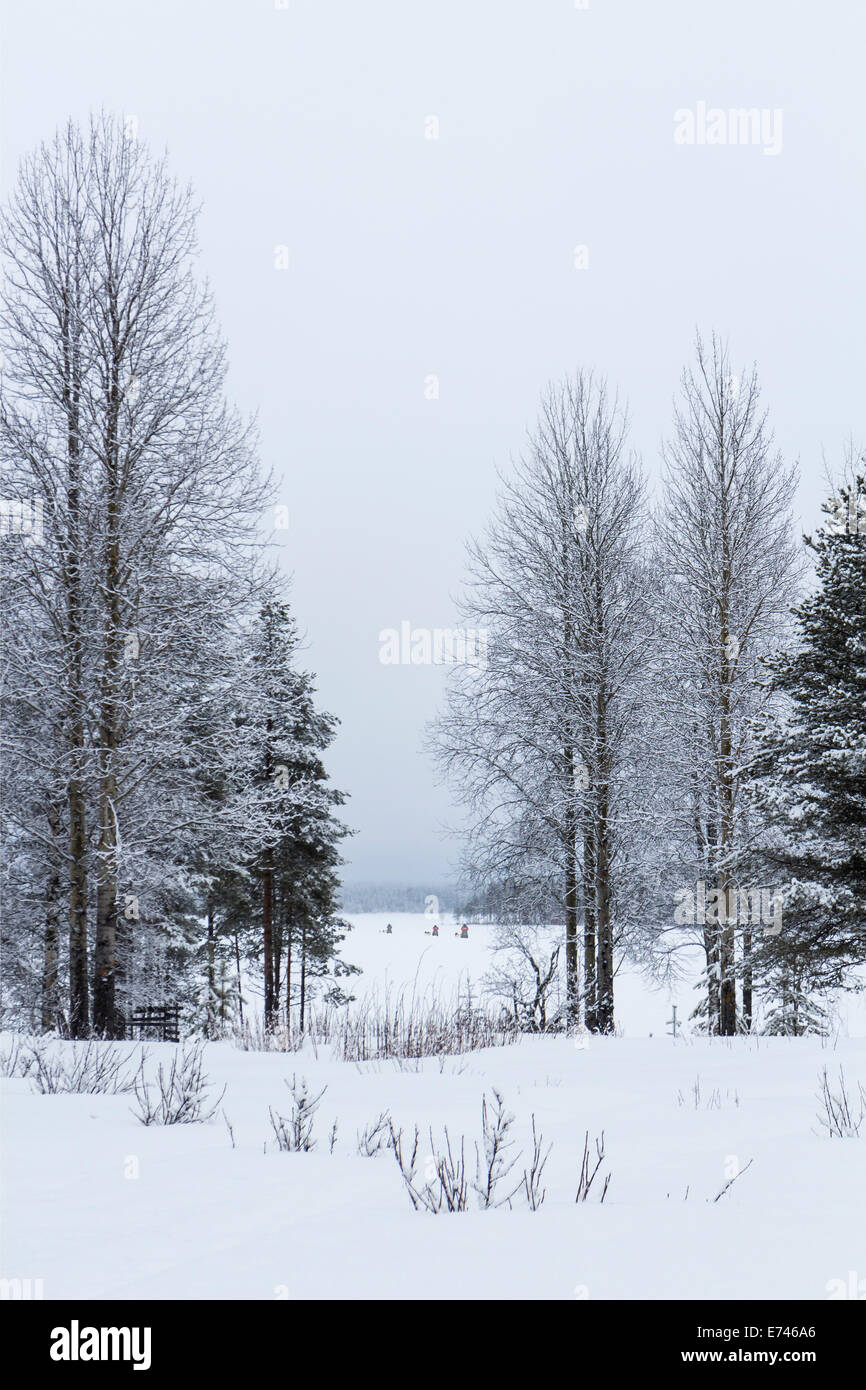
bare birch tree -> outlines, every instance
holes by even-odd
[[[762,663],[776,648],[785,631],[800,569],[790,510],[797,474],[774,449],[755,369],[735,376],[726,345],[714,335],[708,346],[697,337],[695,366],[684,371],[672,437],[664,447],[665,481],[657,534],[664,573],[663,622],[665,654],[661,720],[672,754],[670,775],[679,789],[679,826],[689,871],[712,887],[716,906],[698,926],[706,955],[708,1028],[729,1036],[738,1030],[736,987],[736,920],[729,909],[738,876],[747,870],[751,834],[742,786],[751,752],[755,720],[766,703],[768,681]],[[743,935],[746,1015],[752,1011],[748,975],[751,942],[748,927]]]
[[[178,802],[157,795],[182,766],[192,682],[208,668],[208,636],[226,615],[252,603],[257,592],[257,530],[265,498],[250,430],[224,401],[225,351],[216,331],[209,293],[196,276],[195,212],[189,190],[181,188],[117,120],[101,115],[84,131],[72,124],[25,162],[3,229],[9,273],[2,321],[7,367],[2,421],[3,448],[23,495],[41,498],[47,520],[44,551],[27,565],[29,592],[62,656],[68,712],[64,722],[70,925],[70,1031],[79,1036],[88,1027],[87,970],[88,867],[96,880],[92,1022],[96,1031],[114,1036],[124,1028],[117,1005],[119,893],[132,806],[148,799],[148,817],[136,820],[140,835],[157,845]],[[90,794],[96,811],[96,843],[88,843],[84,813]]]
[[[486,665],[457,670],[433,744],[469,814],[467,869],[470,877],[511,885],[524,905],[534,888],[545,911],[553,899],[565,927],[567,1024],[577,1027],[582,997],[588,1027],[613,1031],[614,944],[629,915],[629,863],[635,845],[626,823],[639,814],[633,787],[641,740],[638,689],[650,637],[646,588],[640,577],[640,537],[644,519],[644,485],[638,462],[628,451],[626,418],[603,384],[584,372],[548,391],[528,447],[503,487],[485,540],[471,543],[466,619],[488,633]]]
[[[48,671],[63,699],[57,747],[50,736],[41,749],[57,754],[57,765],[42,778],[57,781],[65,806],[66,844],[60,849],[58,825],[49,827],[61,859],[61,877],[65,881],[69,943],[69,1029],[73,1037],[86,1035],[89,1024],[87,925],[86,785],[88,758],[86,722],[86,655],[91,622],[86,581],[86,516],[89,469],[82,433],[83,383],[89,366],[86,321],[89,299],[87,268],[91,247],[87,211],[87,158],[84,144],[72,126],[22,163],[16,193],[2,224],[2,247],[6,260],[6,280],[0,318],[4,364],[0,430],[6,489],[39,518],[39,532],[15,556],[14,587],[22,604],[20,615],[41,628],[39,652],[22,625],[10,650],[10,664],[21,678],[32,661],[31,698]],[[28,755],[34,759],[39,745],[31,740]],[[48,932],[46,956],[56,948]]]

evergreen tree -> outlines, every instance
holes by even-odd
[[[757,963],[766,984],[812,993],[852,984],[851,969],[866,960],[866,478],[862,473],[840,489],[840,497],[824,506],[828,520],[807,544],[815,557],[818,588],[794,610],[799,640],[797,647],[772,663],[777,687],[787,698],[786,713],[764,740],[756,788],[757,800],[769,817],[773,835],[766,862],[784,877],[783,926],[776,935],[763,933]]]
[[[264,1017],[267,1031],[276,1029],[283,981],[285,977],[287,1018],[292,1002],[292,974],[296,962],[299,970],[298,1000],[303,1021],[310,979],[328,972],[342,937],[338,908],[338,845],[348,832],[332,813],[346,798],[329,784],[321,755],[332,741],[338,724],[332,715],[315,710],[311,677],[295,667],[299,638],[288,604],[275,594],[263,606],[251,636],[247,669],[247,698],[237,717],[242,731],[244,769],[233,813],[244,845],[249,874],[246,886],[246,927],[257,926],[262,950],[256,952],[264,975]],[[335,970],[343,974],[352,968],[337,964]],[[243,898],[245,885],[235,884]],[[229,889],[223,877],[222,891]]]
[[[775,1035],[801,1037],[808,1034],[827,1035],[830,1025],[830,1013],[821,1000],[810,989],[802,974],[786,966],[781,966],[766,984],[765,990],[773,1001],[765,1016],[762,1032],[766,1035]]]

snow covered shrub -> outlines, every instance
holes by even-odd
[[[373,1157],[389,1146],[390,1140],[390,1116],[388,1110],[380,1113],[377,1120],[366,1126],[363,1131],[357,1132],[357,1151],[360,1156]]]
[[[430,1056],[458,1055],[485,1048],[503,1046],[516,1040],[520,1033],[508,1018],[479,1006],[472,999],[458,1000],[431,995],[419,1000],[411,990],[393,994],[387,988],[382,998],[372,996],[351,1010],[342,1005],[327,1002],[308,1011],[303,1031],[297,1023],[267,1031],[259,1020],[234,1029],[235,1044],[242,1050],[296,1052],[309,1047],[330,1046],[335,1056],[345,1061],[358,1062],[393,1059],[412,1060]]]
[[[293,1073],[291,1084],[286,1081],[292,1097],[292,1111],[289,1117],[283,1117],[269,1108],[269,1114],[279,1150],[286,1152],[311,1152],[316,1146],[317,1141],[312,1138],[313,1123],[317,1109],[326,1091],[326,1085],[316,1096],[310,1092],[306,1078],[302,1077],[299,1082]]]
[[[594,1140],[596,1152],[596,1159],[592,1168],[589,1150],[589,1134],[586,1130],[583,1155],[575,1203],[587,1202],[593,1182],[605,1159],[604,1130],[600,1137]],[[604,1202],[611,1179],[612,1174],[608,1173],[605,1178],[599,1201]]]
[[[42,1094],[71,1093],[96,1094],[118,1094],[129,1093],[134,1089],[137,1072],[143,1064],[146,1054],[142,1049],[134,1066],[135,1050],[123,1056],[112,1044],[92,1041],[82,1044],[64,1043],[60,1045],[42,1039],[29,1045],[29,1056],[26,1073],[30,1078],[34,1090]]]
[[[507,1179],[522,1155],[521,1150],[511,1158],[507,1153],[514,1145],[509,1136],[514,1117],[506,1111],[502,1096],[494,1090],[492,1103],[482,1098],[482,1136],[480,1148],[476,1143],[476,1169],[474,1182],[468,1179],[465,1155],[465,1138],[461,1137],[458,1149],[445,1127],[443,1142],[437,1143],[430,1129],[430,1152],[425,1161],[423,1174],[418,1173],[420,1133],[415,1125],[410,1149],[404,1146],[402,1129],[396,1131],[391,1121],[389,1143],[414,1209],[433,1213],[465,1211],[469,1209],[469,1194],[474,1191],[479,1209],[485,1210],[505,1206],[511,1209],[513,1199],[522,1191],[530,1210],[538,1210],[546,1194],[542,1186],[542,1176],[552,1145],[544,1151],[542,1136],[537,1133],[534,1113],[532,1117],[533,1153],[531,1163],[515,1186],[511,1187]]]
[[[225,1092],[225,1086],[215,1102],[210,1099],[211,1084],[203,1069],[203,1044],[197,1042],[180,1049],[176,1049],[168,1069],[160,1063],[154,1083],[145,1080],[143,1065],[135,1078],[133,1087],[138,1109],[132,1111],[145,1126],[208,1122],[217,1112]]]
[[[395,1132],[391,1126],[391,1146],[414,1210],[426,1210],[432,1213],[464,1211],[468,1209],[468,1188],[465,1160],[465,1140],[461,1138],[459,1151],[453,1150],[448,1130],[444,1130],[444,1152],[437,1152],[432,1130],[430,1134],[431,1153],[426,1160],[422,1178],[416,1174],[420,1133],[415,1126],[411,1154],[404,1158],[402,1146],[402,1130]]]
[[[866,1116],[866,1091],[861,1083],[858,1083],[858,1095],[855,1099],[848,1092],[843,1070],[840,1065],[838,1087],[834,1092],[825,1066],[819,1078],[821,1087],[817,1097],[821,1106],[817,1119],[830,1137],[859,1137],[861,1127]]]
[[[515,1116],[506,1111],[503,1097],[493,1088],[493,1102],[489,1109],[486,1094],[482,1100],[482,1132],[481,1151],[476,1143],[476,1178],[472,1185],[478,1197],[479,1206],[484,1209],[501,1204],[497,1197],[497,1189],[507,1177],[517,1161],[519,1154],[509,1159],[506,1155],[515,1142],[509,1137]],[[513,1196],[518,1188],[508,1195]]]
[[[444,1128],[444,1152],[436,1152],[425,1166],[425,1171],[432,1167],[435,1177],[424,1189],[426,1196],[437,1203],[435,1208],[431,1206],[431,1210],[458,1212],[468,1210],[467,1179],[463,1137],[461,1137],[459,1154],[453,1151],[447,1128]],[[430,1135],[432,1147],[433,1139],[432,1130]]]
[[[542,1185],[543,1172],[552,1149],[552,1143],[544,1152],[543,1137],[536,1130],[535,1114],[531,1116],[533,1144],[533,1152],[530,1167],[524,1170],[523,1179],[523,1188],[526,1201],[530,1211],[537,1211],[545,1199],[547,1190]]]
[[[247,1019],[234,1025],[233,1036],[235,1046],[244,1051],[263,1052],[297,1052],[303,1047],[305,1039],[310,1036],[311,1030],[303,1032],[294,1023],[290,1029],[284,1025],[274,1029],[266,1029],[263,1020],[256,1018],[252,1022]]]
[[[15,1036],[7,1049],[0,1050],[0,1076],[8,1078],[27,1076],[32,1066],[32,1059],[31,1052],[32,1044],[29,1040]]]
[[[364,1061],[394,1058],[413,1059],[431,1056],[456,1055],[515,1042],[520,1033],[511,1021],[476,1004],[470,997],[461,1002],[430,995],[421,1001],[412,993],[401,991],[394,997],[387,990],[383,999],[371,998],[355,1009],[341,1014],[331,1038],[340,1057],[346,1061]]]

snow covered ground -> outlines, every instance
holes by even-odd
[[[360,967],[363,974],[347,983],[360,1002],[366,996],[381,998],[389,988],[392,993],[401,989],[417,998],[478,998],[491,961],[492,927],[470,924],[468,940],[459,939],[458,923],[448,913],[439,918],[440,937],[431,937],[432,920],[420,914],[402,913],[346,914],[354,925],[340,949],[344,959]],[[695,970],[677,990],[653,988],[633,970],[623,969],[616,979],[616,1003],[618,1023],[623,1032],[643,1036],[666,1033],[666,1021],[671,1018],[671,1004],[677,1001],[680,1020],[689,1015],[696,999],[692,987]],[[386,935],[386,924],[392,924],[392,935]]]
[[[27,1078],[3,1080],[2,1275],[42,1280],[45,1298],[555,1298],[817,1298],[857,1289],[866,1298],[866,1123],[859,1138],[828,1138],[817,1122],[819,1075],[825,1066],[833,1082],[843,1066],[849,1092],[866,1083],[866,1038],[675,1040],[663,1035],[671,1000],[662,994],[638,1004],[638,982],[624,981],[620,1003],[626,1037],[591,1039],[585,1048],[563,1038],[524,1038],[518,1045],[442,1059],[349,1064],[334,1060],[323,1047],[297,1054],[243,1052],[226,1043],[208,1045],[205,1061],[234,1134],[219,1117],[206,1124],[146,1128],[132,1115],[130,1095],[35,1095]],[[356,1134],[387,1109],[398,1127],[422,1129],[421,1168],[446,1125],[453,1142],[464,1135],[472,1172],[483,1095],[496,1087],[515,1116],[514,1139],[529,1157],[531,1116],[552,1150],[545,1173],[546,1201],[537,1213],[525,1207],[434,1216],[413,1210],[391,1152],[361,1157]],[[483,929],[471,928],[468,943],[454,939],[452,926],[435,942],[423,934],[428,922],[396,914],[391,938],[382,933],[385,917],[358,917],[343,954],[366,969],[357,989],[413,982],[441,990],[482,974],[487,963]],[[290,1155],[276,1150],[267,1107],[288,1113],[287,1079],[294,1073],[326,1091],[315,1122],[316,1151]],[[605,1203],[574,1201],[586,1132],[604,1136],[610,1186]],[[169,1045],[151,1045],[151,1065],[173,1054]],[[338,1125],[333,1153],[327,1139],[334,1119]],[[715,1202],[730,1176],[750,1165]]]

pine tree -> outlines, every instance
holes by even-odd
[[[770,818],[773,834],[766,861],[785,877],[783,929],[776,935],[763,935],[756,964],[766,982],[798,980],[798,989],[813,993],[851,984],[851,969],[866,960],[866,478],[862,473],[840,489],[840,497],[824,506],[828,520],[807,544],[815,557],[818,588],[795,609],[799,645],[772,664],[777,687],[789,700],[785,716],[765,737],[756,790],[757,799]]]
[[[261,949],[253,954],[261,963],[264,980],[264,1018],[267,1031],[276,1030],[285,969],[287,1019],[292,1001],[292,970],[297,962],[300,975],[298,997],[303,1021],[311,979],[329,971],[343,935],[337,909],[339,844],[348,832],[332,813],[346,798],[329,784],[321,755],[334,738],[337,720],[315,709],[311,677],[295,667],[299,633],[287,603],[275,593],[263,606],[250,638],[246,677],[247,698],[237,717],[243,742],[238,790],[232,811],[249,874],[247,882],[233,885],[243,899],[246,892],[246,925],[258,924]],[[339,963],[334,967],[337,974],[352,969]],[[223,877],[222,892],[230,891]]]
[[[775,1035],[799,1037],[811,1034],[826,1036],[830,1026],[830,1014],[828,1008],[811,990],[801,974],[786,966],[781,966],[765,985],[766,992],[773,1001],[766,1014],[761,1032],[767,1035]]]

